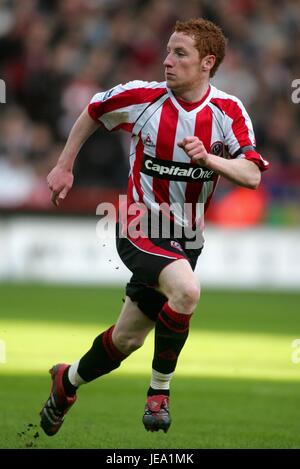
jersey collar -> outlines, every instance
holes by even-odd
[[[193,115],[197,113],[205,107],[211,98],[212,92],[212,87],[213,86],[209,85],[208,89],[203,97],[198,102],[192,103],[187,102],[179,98],[176,98],[172,91],[168,88],[167,89],[170,98],[175,107],[180,111],[185,113],[189,115]]]

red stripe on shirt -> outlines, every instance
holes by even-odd
[[[264,171],[268,169],[269,165],[269,163],[265,160],[263,160],[260,154],[255,151],[251,150],[252,151],[248,150],[250,151],[245,151],[245,159],[251,161],[257,165],[261,171]]]
[[[156,154],[157,158],[165,160],[172,160],[173,156],[178,117],[178,110],[174,107],[169,99],[163,104],[161,113],[157,136],[156,149]],[[169,189],[169,180],[160,179],[153,177],[153,192],[155,197],[155,201],[159,204],[163,202],[170,204]]]
[[[253,144],[249,136],[249,130],[246,124],[245,118],[242,113],[240,106],[234,101],[230,99],[213,98],[211,102],[217,105],[233,120],[232,125],[232,129],[236,139],[241,147]],[[246,159],[255,163],[259,167],[261,171],[268,169],[269,164],[267,161],[263,160],[259,153],[255,151],[251,151],[245,152]]]
[[[133,192],[133,176],[134,175],[130,174],[128,179],[127,194],[128,200],[128,204],[130,204],[134,203]]]
[[[136,147],[136,157],[134,162],[132,174],[133,180],[133,184],[135,188],[138,195],[139,200],[137,201],[142,202],[143,202],[143,192],[141,186],[141,175],[140,177],[141,171],[142,161],[144,149],[144,147],[143,143],[140,139]]]
[[[145,88],[135,88],[123,91],[114,95],[108,99],[104,101],[97,101],[89,104],[88,109],[90,116],[94,119],[99,119],[102,115],[124,107],[150,102],[158,98],[166,92],[166,88],[157,88],[153,89]]]
[[[249,130],[246,124],[245,118],[240,107],[237,102],[230,99],[212,98],[211,102],[217,105],[233,120],[232,125],[232,130],[240,146],[241,147],[249,145],[253,145],[253,143],[249,137]]]
[[[194,133],[203,143],[205,147],[208,152],[210,151],[212,130],[212,111],[207,105],[204,109],[197,113],[195,125],[195,129]],[[189,220],[191,226],[194,226],[196,219],[196,205],[199,199],[200,194],[203,187],[203,182],[188,182],[186,186],[185,197],[185,203],[192,204],[192,220]]]
[[[125,204],[125,200],[122,204],[119,204],[117,211],[117,220],[119,220],[121,225],[122,232],[125,233],[127,232],[128,220],[128,208],[130,205],[135,203],[134,199],[133,198],[133,178],[131,173],[128,178],[127,195],[127,199]]]
[[[121,129],[130,133],[131,133],[134,126],[134,123],[122,123],[111,129],[111,131],[115,131]]]

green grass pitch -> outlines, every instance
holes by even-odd
[[[216,291],[204,289],[198,308],[193,317],[189,339],[181,354],[171,388],[171,407],[173,422],[168,434],[146,432],[141,423],[146,391],[149,384],[154,336],[150,334],[143,347],[127,359],[118,370],[80,388],[77,402],[68,415],[60,432],[54,437],[46,437],[39,428],[39,411],[48,396],[50,381],[47,371],[53,363],[75,361],[89,348],[94,338],[106,327],[114,322],[122,305],[123,289],[108,288],[1,284],[0,289],[0,341],[2,348],[0,359],[0,448],[155,448],[300,448],[300,363],[293,359],[297,354],[291,343],[300,336],[299,293]]]

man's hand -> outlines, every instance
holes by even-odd
[[[58,207],[61,200],[65,199],[65,198],[72,186],[74,177],[72,171],[64,169],[62,166],[56,165],[49,174],[47,178],[49,188],[52,192],[51,199],[54,205]]]
[[[192,163],[195,163],[201,166],[205,166],[208,162],[209,156],[202,142],[198,137],[194,136],[189,136],[182,139],[182,141],[177,143],[179,147],[183,149],[187,155],[191,158]]]

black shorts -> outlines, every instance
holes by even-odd
[[[196,266],[197,260],[202,251],[202,247],[195,249],[187,249],[186,245],[188,240],[184,238],[143,238],[131,239],[119,236],[119,225],[117,222],[116,231],[116,245],[118,253],[122,261],[133,274],[129,282],[126,286],[126,294],[132,301],[137,302],[139,308],[151,319],[155,321],[167,298],[155,289],[158,285],[158,278],[161,271],[168,265],[178,259],[186,259],[194,270]]]

